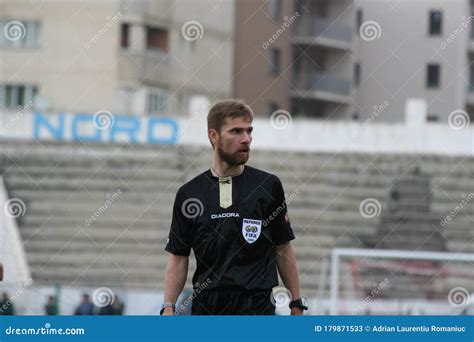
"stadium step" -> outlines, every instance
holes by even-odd
[[[211,166],[211,150],[189,146],[160,146],[47,142],[37,143],[14,141],[0,141],[0,167],[11,197],[21,198],[26,203],[26,214],[17,219],[35,283],[87,286],[129,287],[162,289],[168,255],[163,249],[169,232],[172,205],[179,186]],[[254,150],[251,155],[249,165],[274,173],[281,179],[287,196],[293,195],[288,205],[290,218],[296,237],[293,243],[298,261],[302,291],[306,296],[319,294],[320,276],[326,271],[323,293],[328,294],[329,276],[326,266],[333,248],[362,248],[389,241],[398,248],[445,249],[452,252],[474,253],[474,208],[471,201],[459,209],[460,202],[474,191],[474,158],[407,155],[340,153],[308,153]],[[380,204],[380,214],[371,218],[362,216],[359,207],[362,201],[374,197]],[[413,277],[402,277],[400,284],[416,294],[423,294],[419,286],[414,286]],[[451,286],[470,286],[462,276],[452,275],[444,281]],[[403,201],[395,208],[390,201],[390,193],[396,183]],[[351,282],[351,263],[343,263],[340,274]],[[119,188],[122,193],[105,211],[100,209]],[[98,210],[102,211],[93,223],[86,227],[85,220]],[[196,264],[191,255],[187,289],[191,286],[191,276]],[[457,208],[455,214],[444,227],[440,221]],[[387,296],[396,295],[402,289],[398,286],[387,292]],[[437,241],[426,238],[429,233],[439,234]],[[419,168],[421,175],[412,174],[415,166]],[[374,271],[375,280],[385,273]],[[404,240],[392,233],[393,228]],[[373,280],[363,286],[372,286]]]

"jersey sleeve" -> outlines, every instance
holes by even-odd
[[[270,230],[273,242],[276,245],[280,245],[288,242],[296,238],[295,236],[289,220],[286,201],[285,200],[284,192],[282,183],[276,176],[272,186],[272,193],[273,201],[271,206],[270,204],[270,210],[271,210],[269,214],[272,219],[269,222]]]
[[[173,209],[172,217],[172,221],[168,238],[165,250],[175,255],[188,256],[190,255],[191,245],[191,236],[192,220],[184,215],[182,208],[183,202],[186,199],[180,188],[177,193],[174,204]]]

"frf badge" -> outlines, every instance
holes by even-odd
[[[258,220],[246,219],[244,217],[242,225],[242,234],[244,238],[248,243],[252,243],[256,241],[259,238],[261,231],[262,220]]]

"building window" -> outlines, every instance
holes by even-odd
[[[442,33],[442,12],[438,10],[431,10],[429,14],[429,34],[432,35],[441,35]]]
[[[295,84],[298,84],[299,80],[302,76],[301,77],[302,73],[301,71],[302,69],[302,58],[299,58],[300,54],[300,50],[299,52],[296,48],[293,51],[293,60],[292,58],[293,64],[293,79]]]
[[[427,67],[427,88],[439,88],[440,84],[440,65],[438,64],[429,64]]]
[[[270,49],[269,50],[269,57],[268,70],[271,74],[275,75],[279,74],[280,70],[280,65],[281,53],[280,49],[274,48]]]
[[[356,62],[354,65],[354,82],[355,86],[359,86],[360,82],[361,70],[361,66],[359,62]]]
[[[127,49],[129,46],[129,37],[130,25],[125,23],[121,25],[121,31],[120,46],[125,49]]]
[[[267,103],[266,108],[267,116],[270,116],[279,109],[278,103],[271,101]]]
[[[36,48],[39,47],[40,23],[37,21],[26,21],[10,20],[0,19],[0,47],[32,48]]]
[[[148,27],[146,28],[147,34],[147,49],[152,50],[161,50],[164,52],[168,52],[169,50],[169,38],[168,31],[160,28],[156,28]]]
[[[280,0],[269,0],[268,4],[269,6],[269,12],[271,17],[273,21],[279,21],[281,18],[281,9],[282,1]]]
[[[4,84],[0,86],[0,107],[10,109],[16,109],[26,107],[32,108],[34,105],[34,100],[36,96],[38,91],[37,86],[31,85],[18,85]]]
[[[356,14],[356,26],[357,32],[360,32],[360,28],[363,22],[363,13],[362,9],[358,8]]]
[[[147,93],[146,106],[146,110],[148,115],[159,115],[163,114],[167,111],[168,99],[168,93],[164,89],[158,88],[148,88]]]

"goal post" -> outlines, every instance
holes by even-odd
[[[350,287],[350,294],[354,294],[353,285],[363,278],[366,284],[376,275],[379,283],[375,288],[377,293],[390,281],[382,276],[387,273],[392,278],[408,280],[408,284],[415,283],[417,279],[432,279],[436,278],[449,284],[449,295],[442,298],[454,308],[469,304],[471,294],[474,290],[469,284],[474,284],[474,267],[470,264],[474,262],[474,254],[464,253],[399,250],[343,248],[336,248],[331,251],[330,280],[330,292],[329,311],[331,315],[341,314],[341,285]],[[361,303],[360,298],[353,298],[344,301],[354,307],[355,303]],[[392,301],[405,299],[397,296],[392,289],[388,293],[394,296]],[[420,297],[412,300],[421,303],[430,299]],[[342,271],[346,273],[344,278],[340,278]],[[397,284],[389,284],[393,287]],[[402,284],[399,288],[407,285]],[[346,281],[349,276],[350,281]]]

